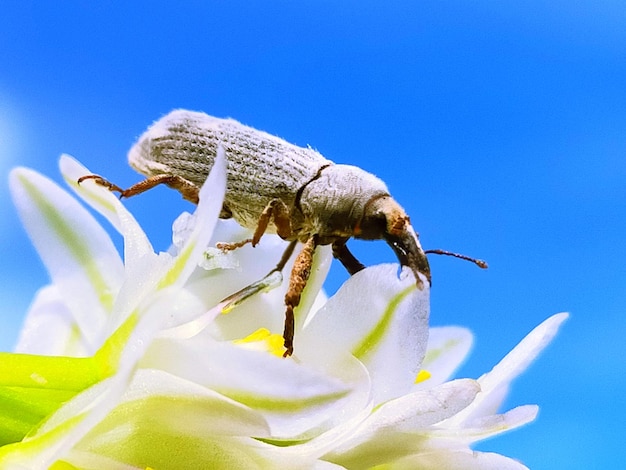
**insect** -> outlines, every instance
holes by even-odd
[[[346,242],[351,238],[367,240],[384,239],[394,251],[402,266],[408,266],[415,276],[418,288],[423,288],[423,278],[430,284],[431,274],[427,257],[405,211],[391,196],[383,180],[355,166],[335,164],[310,147],[304,148],[291,144],[282,139],[244,125],[234,120],[217,118],[198,112],[175,110],[154,123],[138,140],[128,154],[130,166],[148,178],[125,190],[97,175],[82,176],[78,182],[91,179],[124,197],[130,197],[162,184],[178,190],[186,200],[197,203],[199,190],[211,170],[219,144],[224,148],[227,162],[227,186],[220,218],[232,218],[242,226],[253,230],[252,238],[233,243],[219,244],[223,250],[232,250],[249,243],[256,247],[264,233],[275,233],[290,243],[278,264],[271,272],[282,270],[300,241],[303,245],[294,262],[285,299],[284,357],[293,354],[294,313],[310,274],[314,251],[319,245],[331,245],[333,254],[352,275],[364,268],[347,247]],[[432,253],[448,254],[471,260],[485,268],[484,262],[441,250],[431,250]]]

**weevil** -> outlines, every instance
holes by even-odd
[[[309,277],[315,248],[321,245],[331,245],[333,254],[351,275],[365,268],[347,248],[346,242],[351,238],[367,240],[384,239],[393,250],[402,266],[408,266],[415,276],[417,287],[422,289],[424,280],[430,284],[431,274],[427,257],[405,211],[391,196],[384,181],[358,167],[334,163],[312,148],[293,145],[280,138],[244,125],[232,119],[215,118],[204,113],[176,109],[154,123],[138,140],[128,153],[129,165],[148,178],[125,190],[97,175],[87,175],[80,178],[79,183],[89,178],[125,197],[135,196],[162,183],[179,191],[185,199],[197,204],[199,191],[213,165],[219,144],[224,148],[227,162],[227,186],[220,218],[232,218],[242,226],[253,230],[253,237],[236,243],[219,244],[223,250],[232,250],[249,243],[256,247],[264,233],[275,233],[290,243],[273,272],[282,270],[299,242],[304,244],[294,262],[285,299],[286,310],[283,337],[286,357],[293,353],[294,313]],[[487,267],[484,262],[441,250],[430,250],[434,253],[447,254],[472,260],[482,267]]]

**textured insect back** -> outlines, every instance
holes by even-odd
[[[201,186],[206,179],[214,163],[219,140],[217,136],[202,129],[197,114],[186,111],[175,111],[157,121],[143,134],[129,152],[128,159],[130,166],[139,172],[147,176],[152,176],[160,174],[175,174],[186,179],[197,186]],[[216,119],[203,114],[205,125],[210,128],[211,122]]]
[[[224,147],[227,160],[227,188],[224,207],[241,225],[252,229],[256,228],[260,214],[272,200],[279,199],[289,207],[294,206],[298,190],[315,178],[320,170],[333,163],[314,150],[297,146],[269,134],[244,125],[234,120],[217,118],[202,113],[176,109],[152,125],[138,140],[129,153],[128,159],[131,166],[144,175],[175,174],[200,187],[212,168],[218,143]],[[267,231],[274,233],[275,229],[270,225]]]

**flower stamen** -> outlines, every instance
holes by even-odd
[[[415,384],[421,383],[431,378],[432,374],[428,371],[423,369],[417,373],[415,380]]]
[[[260,328],[243,339],[234,340],[234,344],[244,345],[253,349],[266,351],[278,357],[282,358],[284,350],[284,341],[282,335],[278,334],[273,334],[266,328]]]

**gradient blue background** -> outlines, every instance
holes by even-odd
[[[566,310],[572,314],[558,338],[514,386],[506,405],[537,403],[542,407],[536,423],[478,446],[519,458],[534,469],[614,468],[626,460],[625,392],[626,262],[624,238],[626,226],[626,5],[620,1],[408,1],[138,2],[116,7],[107,2],[37,2],[4,0],[0,17],[0,298],[3,304],[0,349],[12,349],[23,316],[36,289],[48,278],[22,229],[9,199],[6,177],[11,166],[27,165],[60,181],[56,167],[59,154],[65,151],[122,186],[140,179],[126,164],[126,150],[148,124],[173,108],[182,107],[234,118],[302,145],[310,144],[335,161],[356,164],[380,176],[409,213],[425,247],[449,249],[484,258],[491,264],[487,272],[453,259],[433,256],[432,324],[464,324],[476,333],[475,348],[459,375],[476,377],[491,367],[533,327],[552,314]],[[165,188],[127,202],[159,249],[168,247],[171,220],[182,210],[192,208]],[[385,243],[352,244],[367,264],[395,260]],[[331,293],[348,275],[336,265],[327,284]]]

